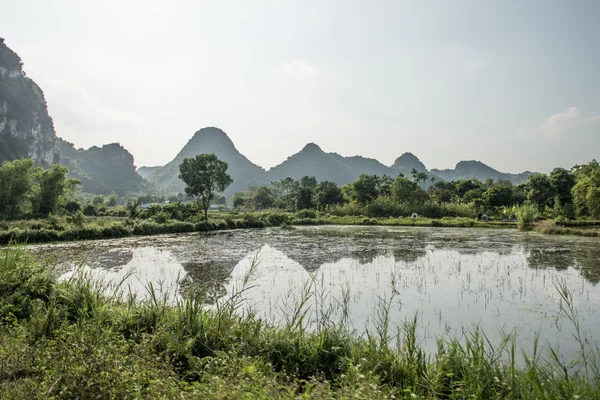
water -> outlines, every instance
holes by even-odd
[[[251,277],[252,288],[245,293],[245,308],[274,323],[283,323],[290,319],[290,310],[299,303],[303,290],[312,285],[307,314],[314,325],[347,317],[347,326],[359,335],[375,331],[384,304],[388,304],[391,332],[417,313],[419,322],[418,329],[421,345],[433,351],[438,337],[460,337],[477,326],[494,342],[499,342],[502,331],[516,333],[520,347],[531,350],[534,337],[539,334],[543,343],[549,342],[564,360],[570,360],[578,350],[573,325],[561,311],[562,300],[556,286],[560,281],[569,287],[585,340],[593,343],[600,334],[600,318],[596,311],[600,305],[600,242],[596,239],[550,236],[504,230],[433,228],[343,227],[337,226],[231,231],[206,234],[172,235],[33,246],[32,251],[40,257],[60,265],[66,277],[78,264],[95,272],[101,271],[103,278],[117,282],[125,278],[125,286],[143,296],[148,282],[159,283],[164,292],[182,290],[192,284],[204,284],[213,299],[226,297],[240,287],[252,264],[258,262]],[[345,314],[343,304],[348,306]]]

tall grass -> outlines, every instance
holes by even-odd
[[[207,306],[203,287],[194,287],[176,299],[156,285],[148,283],[146,296],[142,298],[125,290],[123,281],[116,285],[106,285],[83,270],[58,284],[46,268],[32,260],[22,248],[12,246],[2,251],[0,262],[0,398],[152,398],[295,398],[552,399],[600,399],[600,374],[598,368],[598,350],[579,329],[577,313],[566,285],[559,283],[557,287],[563,302],[562,311],[573,324],[581,351],[579,357],[570,364],[562,364],[554,349],[535,342],[533,354],[523,353],[524,364],[520,364],[514,335],[506,335],[500,344],[492,344],[481,330],[475,328],[463,338],[439,338],[437,352],[428,354],[420,347],[417,326],[421,322],[417,314],[394,332],[391,328],[389,308],[400,294],[391,278],[391,294],[381,299],[374,311],[374,324],[365,337],[356,337],[347,325],[349,291],[344,291],[340,300],[332,299],[316,275],[303,285],[299,296],[282,308],[285,323],[278,326],[266,323],[244,307],[246,293],[252,289],[253,276],[259,264],[257,258],[235,291],[211,306]]]
[[[533,229],[533,224],[538,213],[537,208],[533,205],[526,204],[517,208],[516,212],[517,216],[517,229],[521,231],[528,231]]]

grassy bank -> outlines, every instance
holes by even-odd
[[[6,244],[12,241],[32,243],[116,238],[139,235],[154,235],[158,234],[200,232],[233,229],[259,228],[279,226],[308,225],[373,225],[396,226],[453,227],[515,228],[515,223],[499,222],[482,222],[473,218],[459,217],[453,218],[449,217],[437,219],[421,218],[414,219],[405,217],[393,218],[370,218],[362,216],[339,216],[307,210],[295,213],[275,212],[227,212],[215,211],[210,213],[208,221],[192,218],[183,221],[169,218],[158,218],[136,219],[121,217],[81,217],[77,219],[70,217],[54,217],[46,219],[21,220],[0,222],[0,244]]]
[[[534,228],[534,231],[542,234],[553,235],[568,235],[572,236],[593,237],[600,238],[600,229],[579,228],[571,227],[566,227],[547,225],[539,225]]]
[[[213,308],[205,308],[201,288],[192,289],[176,303],[158,295],[150,284],[147,299],[140,300],[76,273],[68,282],[56,283],[49,268],[38,264],[21,248],[10,246],[0,255],[0,398],[14,399],[119,398],[298,399],[358,398],[453,399],[600,399],[600,375],[597,368],[598,352],[583,342],[580,359],[569,365],[561,364],[551,349],[539,347],[527,356],[523,367],[516,366],[520,353],[511,337],[497,347],[490,346],[483,333],[475,330],[464,339],[440,340],[436,354],[427,354],[420,348],[415,326],[422,321],[409,320],[399,332],[389,332],[385,301],[380,308],[377,330],[360,339],[347,331],[343,322],[324,319],[317,329],[307,331],[303,304],[287,311],[287,324],[275,327],[240,311],[244,288]],[[566,314],[571,311],[568,291],[562,290]],[[308,290],[304,297],[315,295]]]

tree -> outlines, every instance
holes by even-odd
[[[314,191],[313,198],[313,202],[317,208],[322,209],[328,205],[333,205],[343,203],[344,199],[343,197],[342,190],[333,182],[325,181],[321,181],[317,186]]]
[[[596,160],[582,166],[574,166],[576,183],[572,190],[573,201],[579,215],[583,216],[588,215],[594,218],[600,219],[600,165]]]
[[[268,187],[264,186],[259,186],[261,187],[254,188],[251,199],[252,207],[255,209],[267,209],[273,207],[275,201],[275,197],[274,190]]]
[[[46,215],[55,212],[62,201],[66,199],[67,195],[71,193],[75,190],[76,186],[81,184],[80,179],[70,179],[66,177],[68,173],[68,169],[62,165],[56,164],[49,169],[39,169],[36,175],[36,179],[39,185],[39,192],[37,197],[34,202],[36,206],[37,212]]]
[[[378,193],[378,197],[388,197],[391,195],[392,187],[394,181],[391,177],[387,175],[380,176],[377,180],[376,188]]]
[[[316,177],[312,176],[306,176],[302,177],[300,182],[300,186],[310,188],[314,188],[317,186],[317,182]]]
[[[366,204],[376,198],[378,194],[377,189],[378,176],[372,175],[362,174],[357,180],[352,183],[352,198],[362,204]]]
[[[309,187],[301,186],[298,190],[296,201],[296,209],[299,210],[305,209],[309,209],[314,207],[313,202],[313,190]]]
[[[105,201],[104,195],[100,194],[93,197],[92,197],[91,201],[92,205],[97,206],[103,205]]]
[[[544,210],[547,206],[552,208],[554,199],[554,192],[550,181],[546,175],[542,174],[534,174],[529,177],[529,179],[526,185],[526,191],[527,199],[529,200],[537,206],[539,210]]]
[[[118,203],[119,196],[113,191],[110,194],[107,199],[106,204],[109,207],[115,207]]]
[[[235,192],[231,199],[232,201],[233,207],[236,208],[244,207],[247,200],[246,194],[243,192],[237,192],[236,194]]]
[[[561,207],[568,205],[573,203],[572,189],[575,184],[575,176],[569,171],[562,168],[555,168],[551,173],[549,177],[549,181],[552,188],[554,192],[555,197],[558,201]]]
[[[290,210],[294,208],[296,204],[296,198],[299,187],[299,183],[290,177],[272,182],[272,184],[276,192],[276,207]]]
[[[415,191],[419,189],[416,182],[408,180],[408,179],[402,176],[395,177],[392,187],[392,195],[394,200],[400,203],[412,204],[413,202]]]
[[[482,188],[482,183],[475,179],[467,180],[463,179],[455,182],[454,183],[456,190],[457,195],[462,199],[464,199],[466,193],[473,190],[477,190]]]
[[[414,168],[411,171],[411,176],[413,177],[413,181],[419,185],[422,189],[423,184],[427,181],[428,177],[427,173],[425,172],[420,172]]]
[[[512,192],[512,188],[510,187],[498,185],[494,185],[485,191],[482,196],[483,199],[488,206],[495,207],[509,206],[513,204]]]
[[[9,217],[18,215],[30,192],[32,187],[32,173],[34,169],[34,162],[30,159],[22,159],[24,160],[5,161],[0,168],[0,217]]]
[[[230,175],[226,173],[228,167],[227,163],[218,159],[216,154],[199,154],[194,158],[185,158],[179,167],[180,171],[179,178],[186,184],[185,193],[190,196],[198,199],[198,203],[204,211],[205,220],[208,220],[208,210],[214,198],[216,192],[223,192],[233,181]]]
[[[213,204],[220,205],[225,205],[227,202],[226,197],[223,195],[215,195],[214,199],[213,200]]]

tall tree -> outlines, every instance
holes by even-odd
[[[259,186],[261,187],[254,188],[251,198],[252,207],[255,209],[265,209],[270,208],[274,205],[275,197],[274,190],[268,187],[264,186]]]
[[[595,159],[591,162],[581,166],[574,166],[574,172],[576,179],[576,183],[572,190],[573,200],[578,214],[582,216],[588,215],[594,218],[600,219],[600,165]]]
[[[554,199],[554,191],[550,181],[546,175],[542,174],[534,174],[529,177],[529,179],[526,185],[526,191],[527,199],[536,204],[539,209],[542,210],[546,207],[552,207]]]
[[[34,169],[34,161],[30,159],[21,159],[23,160],[5,161],[0,168],[0,217],[10,217],[18,215],[21,211],[21,208],[27,199],[32,187],[32,172]]]
[[[342,190],[333,182],[325,181],[321,181],[315,189],[313,196],[313,202],[317,208],[321,209],[327,206],[327,205],[331,205],[343,203],[344,199],[343,197]]]
[[[362,174],[357,180],[352,183],[352,198],[362,204],[366,204],[376,198],[378,194],[377,189],[378,176],[372,175]]]
[[[223,192],[233,181],[232,177],[227,173],[228,163],[218,159],[216,154],[199,154],[194,158],[185,158],[179,167],[180,173],[179,178],[186,184],[185,193],[190,196],[197,199],[204,212],[205,219],[208,220],[208,210],[214,198],[216,192]]]
[[[556,168],[550,173],[549,180],[555,195],[561,207],[563,207],[568,204],[573,204],[572,189],[575,184],[575,176],[569,171],[565,169],[561,168]]]
[[[67,195],[71,193],[75,190],[76,186],[81,184],[80,179],[67,179],[68,169],[64,166],[56,164],[49,169],[40,169],[36,175],[36,179],[39,184],[39,193],[34,203],[38,212],[42,214],[47,215],[56,211],[61,202],[65,200]]]

